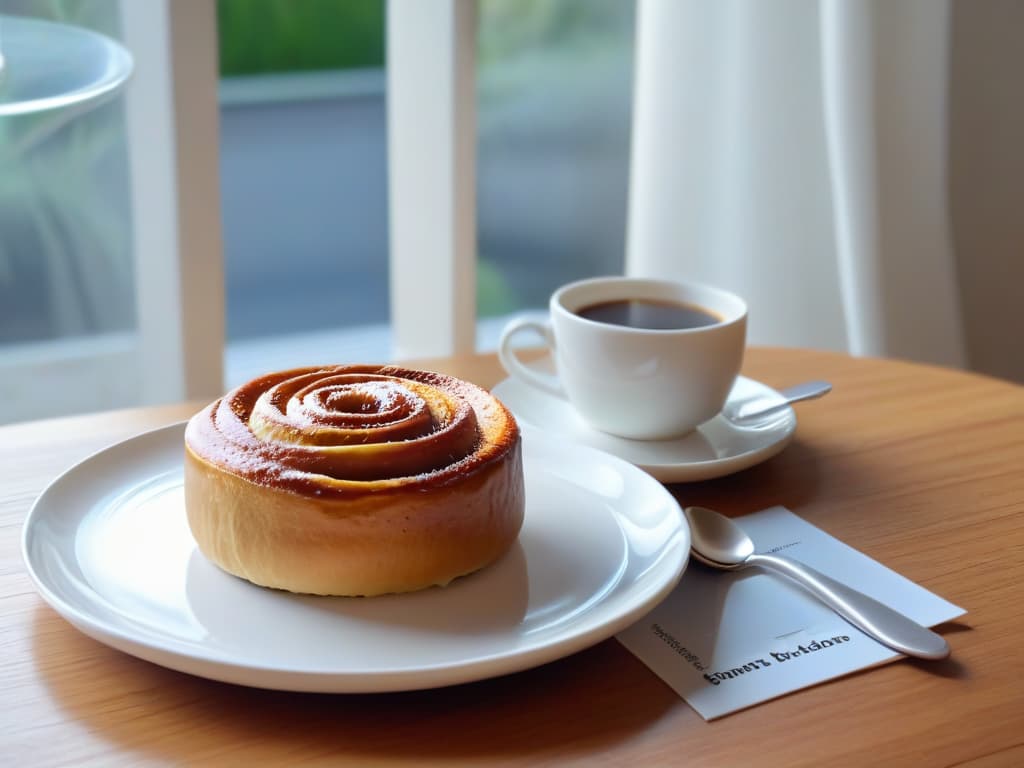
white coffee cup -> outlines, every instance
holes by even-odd
[[[747,305],[741,298],[724,290],[699,284],[626,277],[600,277],[563,285],[550,297],[549,320],[517,319],[503,329],[498,356],[509,374],[551,395],[566,398],[585,421],[594,428],[621,437],[646,440],[666,439],[684,435],[720,412],[739,373],[746,342]],[[578,314],[582,309],[592,314],[596,305],[624,302],[691,308],[709,314],[708,324],[697,327],[662,329],[642,328],[589,319]],[[522,364],[512,346],[513,338],[526,330],[540,335],[552,352],[557,373],[554,377]]]

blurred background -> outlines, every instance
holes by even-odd
[[[389,321],[386,0],[217,0],[220,204],[223,230],[226,331],[224,385],[232,386],[262,372],[309,362],[385,361],[392,354]],[[633,0],[480,0],[477,39],[477,348],[493,350],[500,328],[511,314],[542,310],[553,288],[576,278],[624,272],[626,261],[638,11]],[[803,336],[773,331],[760,311],[753,341],[847,349],[837,274],[830,192],[820,122],[819,7],[814,0],[779,0],[779,4],[679,0],[689,17],[708,21],[679,31],[693,66],[660,73],[670,88],[685,82],[696,129],[680,145],[693,178],[662,168],[661,176],[693,187],[676,223],[703,262],[693,273],[748,295],[764,288],[766,304]],[[141,403],[136,267],[150,255],[133,252],[132,194],[124,94],[69,119],[59,112],[0,117],[0,423]],[[1024,383],[1024,355],[1017,340],[1024,323],[1024,94],[1017,84],[1024,60],[1019,40],[1024,8],[1017,0],[905,2],[890,6],[927,13],[941,5],[943,23],[948,20],[949,72],[937,78],[948,108],[943,163],[948,174],[949,240],[955,251],[955,324],[964,331],[962,366]],[[0,15],[27,16],[70,24],[122,39],[123,0],[0,0]],[[933,321],[915,313],[926,304],[887,297],[906,333],[904,346],[873,352],[929,360],[927,350],[916,355],[914,327]],[[928,297],[930,271],[896,259],[903,283]],[[931,302],[933,315],[945,313],[945,298]],[[881,40],[899,52],[902,40]],[[913,188],[901,190],[913,207]]]
[[[385,0],[218,0],[217,11],[220,54],[220,169],[225,261],[228,386],[272,367],[283,357],[301,359],[303,345],[331,345],[338,360],[387,360],[389,347]],[[485,0],[481,3],[478,60],[478,302],[482,346],[492,348],[504,317],[517,310],[543,307],[553,287],[580,276],[622,272],[627,195],[634,5],[620,0]],[[135,324],[130,195],[123,96],[54,129],[54,115],[0,118],[0,359],[31,354],[40,342],[73,344],[84,351],[126,344]],[[74,24],[120,37],[117,0],[0,0],[0,13],[33,16]],[[46,393],[23,390],[0,399],[0,422],[48,414],[61,409]],[[131,402],[130,382],[105,400]]]

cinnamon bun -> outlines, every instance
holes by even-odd
[[[437,373],[386,366],[330,366],[271,373],[236,388],[191,418],[185,433],[185,492],[188,523],[203,555],[226,571],[264,586],[304,593],[354,596],[406,592],[448,582],[492,563],[512,545],[521,527],[525,507],[520,432],[512,415],[493,395],[470,383]]]

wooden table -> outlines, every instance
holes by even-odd
[[[778,503],[969,611],[965,618],[940,628],[953,646],[952,658],[940,664],[905,660],[790,695],[708,724],[613,639],[545,667],[489,681],[432,691],[358,696],[296,694],[249,689],[188,676],[126,656],[80,634],[37,597],[19,555],[21,526],[34,497],[61,471],[103,445],[191,415],[196,405],[150,408],[16,425],[0,429],[0,765],[305,765],[483,764],[692,765],[1024,765],[1024,388],[989,378],[922,366],[809,351],[755,348],[749,352],[744,373],[778,388],[808,378],[829,378],[836,388],[825,401],[800,406],[797,438],[778,458],[729,478],[672,487],[682,503],[712,506],[737,515]],[[502,377],[493,356],[432,361],[431,366],[490,386]]]

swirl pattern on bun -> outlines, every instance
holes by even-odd
[[[329,366],[272,373],[238,387],[194,416],[186,427],[185,491],[189,524],[203,555],[225,570],[261,585],[314,594],[367,595],[409,591],[443,583],[492,563],[512,545],[523,522],[524,500],[520,436],[514,418],[498,400],[477,386],[449,376],[391,366]]]

